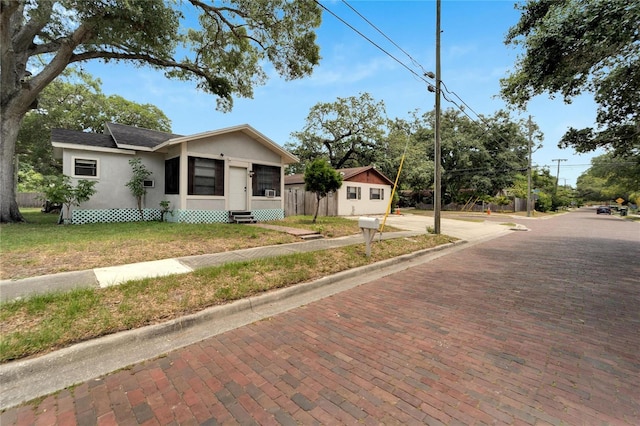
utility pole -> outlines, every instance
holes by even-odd
[[[567,159],[554,159],[550,161],[556,161],[558,162],[557,167],[557,172],[555,188],[555,193],[557,193],[558,186],[559,180],[560,162],[565,161],[567,161]]]
[[[532,139],[533,129],[532,124],[531,115],[529,115],[528,120],[528,157],[527,180],[527,217],[531,217],[531,197],[532,175]]]
[[[441,233],[440,219],[441,213],[441,163],[440,118],[440,101],[441,79],[440,47],[441,21],[441,0],[436,0],[436,69],[435,82],[436,86],[435,93],[435,120],[434,167],[434,231],[436,235]]]

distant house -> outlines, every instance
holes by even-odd
[[[160,218],[160,201],[169,201],[172,214],[166,215],[169,221],[198,223],[231,221],[235,212],[249,214],[258,221],[276,220],[284,218],[284,166],[299,161],[296,157],[247,124],[185,136],[112,123],[107,123],[103,134],[89,133],[53,128],[51,139],[55,156],[62,159],[64,174],[75,180],[84,179],[95,180],[97,192],[91,199],[72,211],[72,223],[135,221],[140,219],[135,198],[125,184],[133,177],[129,159],[139,156],[144,166],[153,173],[145,183],[147,190],[144,202],[146,219]]]
[[[340,169],[336,170],[342,175],[343,181],[342,187],[334,194],[330,194],[321,206],[319,215],[338,216],[372,215],[386,213],[391,195],[393,182],[372,166]],[[308,193],[304,195],[304,174],[285,175],[285,189],[288,198],[287,207],[287,212],[295,208],[297,214],[311,214],[314,210],[310,210],[309,205],[315,205],[315,197]],[[307,207],[298,207],[299,200],[307,204]],[[303,213],[299,211],[304,209]]]

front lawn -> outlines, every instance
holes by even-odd
[[[198,224],[147,222],[115,223],[57,226],[57,215],[41,213],[38,209],[26,209],[22,211],[28,223],[8,224],[0,225],[0,251],[2,255],[0,267],[0,279],[17,279],[41,275],[177,257],[221,252],[262,246],[282,244],[300,241],[297,237],[284,233],[252,226],[220,223],[210,224]],[[360,232],[356,221],[333,217],[320,217],[315,225],[309,216],[300,216],[269,223],[319,231],[328,238],[356,234]]]
[[[200,269],[192,273],[132,281],[117,286],[100,289],[86,289],[35,296],[29,299],[0,304],[0,363],[45,353],[82,341],[117,332],[162,322],[199,311],[211,306],[219,305],[274,289],[291,286],[346,270],[451,242],[456,239],[442,235],[425,235],[373,242],[371,257],[366,257],[364,244],[333,249],[230,264]]]

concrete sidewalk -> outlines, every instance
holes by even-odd
[[[332,239],[317,239],[282,245],[261,247],[226,252],[159,260],[61,273],[14,280],[0,280],[0,303],[32,295],[58,291],[64,291],[80,288],[103,288],[133,280],[192,272],[197,269],[232,262],[246,261],[258,258],[269,258],[301,252],[316,251],[364,243],[362,235],[357,235]],[[507,232],[507,228],[490,222],[472,222],[448,219],[441,219],[442,233],[467,241],[472,241],[501,232]],[[400,232],[384,232],[376,234],[376,240],[402,238],[425,233],[428,226],[433,226],[433,218],[417,215],[394,215],[387,218],[386,225],[405,230]]]
[[[346,237],[331,239],[322,239],[271,246],[260,247],[217,253],[183,257],[96,268],[90,270],[74,271],[15,280],[0,280],[0,301],[4,302],[37,294],[81,288],[103,288],[124,283],[126,281],[192,272],[201,268],[221,265],[226,263],[247,261],[253,259],[274,257],[296,253],[323,250],[351,245],[362,244],[364,239],[360,234]],[[419,234],[414,231],[404,231],[379,234],[381,239],[401,238]]]
[[[312,302],[431,260],[470,245],[474,245],[510,233],[510,228],[496,223],[462,221],[442,219],[442,233],[460,238],[458,242],[343,272],[312,282],[302,284],[208,309],[199,313],[160,324],[120,333],[85,342],[39,357],[0,365],[0,410],[5,409],[73,385],[157,356],[230,330]],[[5,292],[28,294],[39,289],[49,290],[91,285],[114,285],[117,281],[157,275],[161,272],[179,273],[223,263],[327,249],[363,243],[362,235],[341,238],[309,241],[284,245],[248,249],[230,252],[165,260],[90,271],[60,274],[1,283],[2,299],[9,298]],[[433,218],[407,215],[388,218],[386,224],[406,231],[378,234],[376,238],[387,239],[408,237],[426,233],[426,227],[432,225]]]

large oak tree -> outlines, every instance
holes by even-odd
[[[572,147],[578,152],[588,152],[600,147],[612,149],[619,155],[640,154],[640,2],[625,0],[530,0],[519,6],[523,13],[518,23],[510,29],[506,37],[506,43],[522,47],[523,51],[515,65],[515,70],[506,78],[501,81],[501,95],[516,107],[524,107],[529,100],[540,94],[561,95],[568,104],[575,97],[584,92],[593,93],[598,109],[595,128],[570,129],[559,143],[559,147]]]
[[[322,10],[313,0],[226,0],[222,2],[199,0],[186,0],[174,3],[163,0],[132,1],[128,0],[0,0],[0,222],[22,221],[15,198],[15,174],[14,167],[16,140],[23,117],[36,101],[40,92],[70,65],[93,60],[126,61],[163,70],[168,78],[195,81],[198,88],[217,97],[219,110],[230,110],[233,96],[252,97],[254,86],[264,83],[267,75],[263,67],[265,61],[270,62],[278,73],[286,79],[294,79],[308,75],[319,61],[319,48],[316,43],[315,30],[320,24]],[[198,15],[198,25],[183,25],[186,17]]]
[[[376,155],[377,145],[385,134],[387,121],[384,101],[375,101],[369,93],[362,93],[357,96],[339,98],[334,102],[320,102],[312,107],[306,119],[305,127],[302,131],[291,133],[298,143],[290,143],[286,146],[301,159],[301,165],[295,168],[291,171],[298,171],[308,163],[317,158],[325,158],[330,164],[335,169],[368,165],[372,163]]]
[[[101,81],[84,72],[79,72],[71,67],[44,89],[38,96],[38,108],[27,112],[21,126],[16,144],[16,154],[20,171],[31,170],[42,175],[55,175],[62,171],[62,163],[53,157],[53,149],[50,141],[52,128],[59,128],[100,133],[104,132],[104,124],[111,122],[167,132],[171,132],[171,121],[159,108],[151,104],[139,104],[128,100],[118,95],[105,95],[101,89]]]

